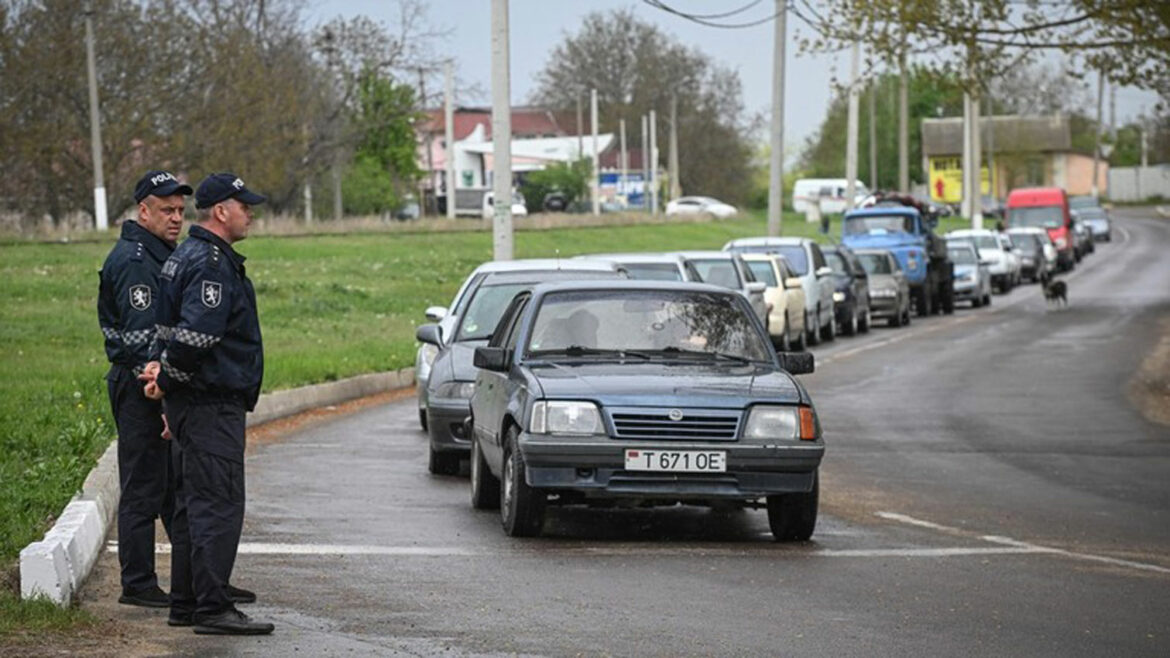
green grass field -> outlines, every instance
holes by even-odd
[[[95,311],[99,269],[113,241],[113,233],[104,242],[77,244],[0,244],[0,344],[0,563],[8,569],[24,545],[38,539],[80,486],[96,459],[114,436],[103,376],[107,368]],[[256,236],[238,245],[256,288],[266,351],[265,392],[413,365],[416,346],[414,331],[428,305],[446,305],[470,269],[493,256],[490,232],[419,233],[379,233],[279,238]],[[681,249],[717,249],[730,238],[765,234],[765,223],[760,213],[745,218],[721,222],[641,225],[518,232],[515,236],[515,257],[545,257],[607,251],[659,251]],[[784,234],[817,237],[816,227],[793,215],[785,217]],[[836,222],[830,235],[840,234]]]

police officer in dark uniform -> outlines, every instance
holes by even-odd
[[[200,184],[195,194],[198,224],[164,264],[160,278],[157,359],[140,378],[146,382],[146,396],[165,399],[165,413],[179,446],[175,463],[176,509],[172,526],[172,581],[170,626],[194,625],[196,634],[271,634],[274,625],[254,621],[234,607],[228,583],[235,561],[243,523],[245,492],[244,479],[245,413],[253,409],[259,396],[263,370],[262,342],[253,287],[245,272],[244,259],[232,246],[247,236],[252,219],[251,207],[267,199],[248,190],[241,179],[230,173],[212,174]]]
[[[168,596],[159,588],[155,567],[155,520],[161,518],[169,535],[173,501],[170,485],[170,443],[163,436],[165,430],[160,402],[145,397],[142,384],[136,378],[147,364],[155,331],[159,273],[165,260],[172,254],[183,223],[185,197],[193,190],[166,171],[150,171],[136,184],[137,220],[124,221],[120,238],[105,261],[100,274],[98,317],[111,367],[107,375],[108,390],[118,434],[118,456],[121,491],[117,515],[122,592],[120,603],[152,607],[168,607]]]

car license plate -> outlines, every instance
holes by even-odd
[[[726,451],[695,451],[629,449],[625,450],[625,470],[668,472],[726,472]]]

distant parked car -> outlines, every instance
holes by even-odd
[[[511,212],[513,216],[527,216],[528,212],[524,196],[518,191],[512,192],[512,205]],[[494,192],[488,192],[483,196],[482,211],[482,219],[491,221],[494,217]]]
[[[682,255],[675,253],[634,252],[630,253],[613,253],[587,254],[575,257],[576,260],[582,258],[614,262],[626,270],[628,277],[632,279],[680,281],[702,281],[701,277],[695,268]]]
[[[1055,261],[1050,265],[1040,236],[1036,233],[1025,233],[1016,232],[1008,234],[1013,250],[1020,259],[1021,267],[1021,277],[1034,283],[1048,277],[1050,269],[1055,269]]]
[[[1014,243],[1021,235],[1032,235],[1041,245],[1043,250],[1045,271],[1036,275],[1040,279],[1044,279],[1056,272],[1059,267],[1057,250],[1047,230],[1039,227],[1021,227],[1008,229],[1007,233]]]
[[[489,274],[500,272],[553,272],[565,270],[578,271],[620,271],[621,267],[611,262],[598,262],[581,259],[519,259],[503,261],[489,261],[478,266],[467,276],[453,298],[449,307],[431,306],[424,311],[425,318],[431,323],[437,324],[437,343],[421,342],[416,352],[415,377],[419,424],[424,431],[428,430],[427,407],[427,385],[432,365],[442,347],[449,343],[456,329],[459,317],[474,292]]]
[[[739,212],[735,207],[710,197],[696,197],[682,197],[667,203],[665,211],[666,216],[710,215],[718,219],[724,219],[735,215]]]
[[[948,256],[954,264],[955,301],[970,301],[973,308],[991,304],[992,287],[988,261],[980,259],[979,251],[974,243],[967,239],[951,239],[947,241]]]
[[[768,305],[769,317],[767,327],[774,346],[781,351],[803,350],[805,346],[805,296],[800,279],[792,275],[784,258],[776,254],[753,254],[749,253],[740,255],[758,280],[766,284],[765,299]]]
[[[984,218],[1003,219],[1005,215],[1005,208],[1003,203],[998,199],[989,195],[981,195],[981,210]]]
[[[873,250],[856,250],[854,254],[869,276],[870,313],[873,318],[886,319],[891,327],[898,327],[911,323],[911,295],[908,281],[896,257],[889,250]]]
[[[1093,252],[1094,248],[1091,231],[1080,217],[1080,211],[1073,210],[1072,212],[1072,232],[1074,243],[1075,257],[1077,262],[1081,261],[1084,257]]]
[[[1111,220],[1108,211],[1099,207],[1091,207],[1077,210],[1078,220],[1082,222],[1089,228],[1094,242],[1099,241],[1111,241],[1112,237],[1112,231]]]
[[[541,535],[548,505],[628,504],[639,508],[685,504],[766,507],[772,536],[781,541],[807,541],[813,534],[818,513],[819,469],[825,446],[811,397],[794,375],[813,371],[813,356],[806,353],[776,353],[746,300],[738,293],[707,284],[645,281],[544,284],[514,298],[487,345],[476,349],[473,362],[479,369],[471,405],[471,504],[478,509],[498,507],[503,531],[510,536]]]
[[[764,283],[757,280],[740,255],[723,251],[686,251],[678,252],[699,275],[701,281],[737,291],[744,295],[766,328],[768,320],[768,314],[764,294],[766,287]]]
[[[1010,239],[1002,233],[987,229],[962,229],[948,232],[945,237],[949,241],[953,239],[968,239],[974,243],[982,259],[988,261],[993,287],[1002,293],[1008,292],[1019,283],[1021,276],[1021,264],[1011,245]]]
[[[851,250],[843,246],[829,246],[823,250],[827,262],[833,270],[836,286],[833,297],[839,331],[846,335],[869,332],[871,317],[868,274]]]
[[[805,292],[806,316],[805,321],[807,345],[817,345],[821,339],[832,340],[836,337],[835,306],[833,295],[836,288],[832,270],[828,265],[821,247],[814,241],[807,238],[789,237],[753,237],[731,240],[723,246],[723,250],[741,253],[775,253],[784,257],[793,275],[800,278]]]

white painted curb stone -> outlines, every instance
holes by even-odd
[[[114,523],[120,494],[117,461],[117,442],[113,441],[86,478],[81,492],[74,497],[42,540],[28,545],[20,553],[21,597],[27,599],[42,596],[61,606],[68,605],[95,565],[109,527]],[[246,422],[249,427],[317,408],[341,403],[358,398],[413,386],[414,368],[362,375],[342,380],[262,395]]]

